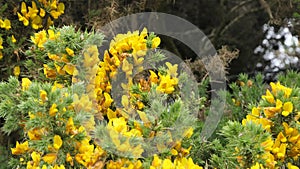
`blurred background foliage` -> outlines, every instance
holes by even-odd
[[[253,75],[258,71],[263,70],[264,65],[268,64],[262,57],[262,54],[254,54],[254,49],[259,46],[265,37],[263,30],[263,24],[273,25],[276,31],[283,27],[288,27],[293,35],[299,35],[300,31],[299,14],[299,0],[209,0],[200,0],[196,1],[192,0],[153,0],[155,1],[143,0],[134,1],[126,0],[115,0],[111,1],[105,0],[100,2],[91,0],[86,1],[69,1],[70,6],[66,8],[66,12],[70,15],[65,15],[62,20],[76,25],[82,28],[90,28],[92,27],[99,28],[108,22],[131,13],[142,12],[163,12],[175,15],[186,19],[201,29],[208,37],[217,50],[226,44],[231,49],[240,49],[240,54],[238,59],[234,60],[230,66],[229,78],[233,80],[237,79],[239,73],[244,72]],[[197,56],[189,50],[186,46],[173,39],[166,39],[162,45],[169,50],[181,57],[185,59],[195,58]],[[263,66],[257,67],[258,62],[264,64]],[[299,64],[291,68],[297,69]],[[277,41],[284,41],[283,37]],[[71,7],[76,5],[76,9]],[[278,50],[275,45],[274,50]],[[266,80],[271,80],[272,78]]]

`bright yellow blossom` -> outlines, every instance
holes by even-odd
[[[250,169],[262,169],[264,168],[259,166],[261,166],[257,161],[253,167],[252,165]]]
[[[37,30],[38,29],[43,27],[42,22],[42,18],[39,16],[35,16],[33,20],[32,18],[31,24],[32,28]]]
[[[175,167],[171,160],[169,159],[164,159],[162,165],[162,169],[175,169]]]
[[[74,56],[74,51],[71,49],[67,47],[65,48],[67,49],[65,49],[69,56]]]
[[[76,69],[74,65],[68,64],[66,64],[63,68],[63,70],[67,72],[69,75],[73,75],[75,70]]]
[[[61,14],[63,14],[65,9],[65,7],[64,3],[59,3],[57,9],[57,11]]]
[[[13,34],[11,37],[11,41],[14,43],[18,42],[17,41],[14,36]]]
[[[40,90],[40,97],[43,102],[44,102],[49,99],[47,97],[47,92],[44,90]]]
[[[191,127],[189,128],[185,131],[183,135],[187,138],[190,138],[193,134],[193,128]]]
[[[29,149],[28,142],[29,141],[25,141],[24,143],[19,144],[18,140],[16,143],[16,148],[11,148],[12,154],[14,155],[18,155],[26,153]]]
[[[19,76],[20,74],[20,66],[15,66],[13,70],[13,72],[15,76]]]
[[[53,104],[52,105],[50,108],[49,113],[50,116],[55,116],[58,111],[57,106],[55,103]]]
[[[60,136],[59,135],[55,135],[53,138],[53,146],[56,150],[60,149],[61,145],[62,147],[63,142]]]
[[[34,151],[34,152],[31,153],[31,157],[33,160],[33,164],[34,166],[38,166],[41,158],[40,154]]]
[[[56,39],[60,36],[60,32],[57,32],[55,35],[55,33],[52,29],[48,29],[47,32],[48,32],[48,36],[49,40],[55,40]]]
[[[291,96],[292,90],[293,89],[284,86],[279,83],[281,82],[277,82],[276,84],[272,82],[270,84],[272,89],[272,93],[276,96],[280,91],[283,92],[285,97],[288,98],[289,98],[290,94]]]
[[[43,68],[44,71],[44,75],[48,78],[55,78],[56,76],[56,71],[48,66],[47,64],[42,65],[44,66],[44,70]]]
[[[158,81],[158,77],[156,73],[151,70],[148,72],[150,72],[150,76],[149,79],[151,83],[155,83],[155,85]]]
[[[43,45],[47,40],[47,34],[45,30],[44,30],[42,31],[41,31],[37,33],[35,33],[33,37],[32,35],[31,38],[32,42],[40,48],[41,48],[45,47]]]
[[[66,161],[70,163],[72,167],[74,165],[72,155],[71,157],[70,153],[67,153],[66,160]]]
[[[42,157],[43,161],[44,161],[49,164],[51,164],[56,160],[57,156],[57,154],[55,153],[49,153],[47,154]]]
[[[25,15],[27,14],[27,10],[26,3],[23,1],[21,4],[21,12],[24,16]]]
[[[291,163],[288,163],[288,169],[298,169],[300,168],[296,166]]]
[[[193,162],[192,158],[188,158],[188,159],[184,157],[180,158],[176,158],[173,162],[169,159],[163,159],[165,160],[159,159],[159,157],[155,154],[151,165],[150,168],[151,169],[204,169]]]
[[[24,91],[28,89],[31,84],[31,81],[27,78],[22,78],[22,90]]]
[[[48,17],[47,22],[47,26],[45,27],[49,27],[54,24],[53,20],[51,20],[51,17]]]
[[[113,100],[109,94],[105,92],[104,95],[105,100],[103,104],[103,106],[107,108],[110,107],[110,106],[113,101]]]
[[[44,9],[42,8],[40,8],[40,14],[38,14],[42,17],[44,17],[46,13]]]
[[[50,168],[53,169],[65,169],[65,166],[63,165],[57,165],[57,164],[53,167]]]
[[[28,7],[28,11],[27,16],[28,14],[30,18],[33,19],[37,16],[39,10],[38,10],[35,2],[33,0],[32,2],[32,6],[30,7]]]
[[[3,20],[0,19],[0,27],[7,30],[11,29],[11,24],[10,20],[7,19]]]
[[[40,140],[42,135],[43,135],[44,129],[35,128],[30,130],[27,132],[27,134],[30,140]],[[34,115],[31,115],[31,117],[34,117]]]
[[[265,99],[270,103],[275,103],[274,97],[271,92],[267,89],[266,95],[263,95],[262,98]]]
[[[286,102],[285,104],[284,102],[283,108],[282,115],[286,117],[287,116],[293,111],[293,104],[290,102]]]
[[[18,14],[19,21],[23,22],[24,27],[25,26],[28,26],[29,25],[29,21],[26,17],[22,16],[18,11],[17,15]]]
[[[159,45],[161,41],[159,37],[156,37],[152,39],[152,48],[157,48]]]
[[[160,78],[160,82],[158,88],[157,86],[156,90],[167,94],[171,94],[175,89],[175,85],[177,85],[178,81],[178,79],[176,78],[171,78],[169,74],[167,75],[162,75],[159,73]]]

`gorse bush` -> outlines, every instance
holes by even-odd
[[[261,97],[253,100],[249,99],[245,101],[252,101],[248,105],[247,115],[243,118],[241,122],[237,121],[230,121],[224,124],[222,129],[220,129],[218,138],[222,140],[222,143],[225,148],[221,147],[214,141],[213,148],[209,147],[215,152],[210,160],[213,167],[222,168],[279,168],[283,166],[287,168],[298,168],[299,164],[299,108],[297,104],[299,101],[299,88],[296,84],[291,88],[284,86],[279,82],[274,83],[272,82],[269,89],[264,92]],[[286,75],[280,75],[279,79],[287,83],[291,82],[291,78],[300,77],[296,72],[289,71]],[[230,107],[233,114],[240,114],[239,109],[231,108],[235,106],[240,107],[240,103],[238,104],[234,101]],[[235,88],[233,93],[243,90],[247,93],[252,91],[251,89]],[[262,92],[262,89],[257,88],[258,92]],[[233,115],[229,115],[229,119]],[[253,87],[253,85],[247,87]]]
[[[30,1],[24,0],[26,1],[11,2],[13,1],[3,2],[0,3],[1,8],[0,9],[0,59],[1,79],[5,79],[10,75],[19,76],[20,74],[24,76],[32,76],[26,73],[23,62],[26,58],[24,52],[28,47],[30,45],[29,40],[31,35],[38,30],[44,29],[48,29],[52,25],[54,25],[54,21],[59,19],[60,15],[64,14],[65,7],[64,3],[60,2],[57,0],[48,0]]]
[[[194,105],[183,102],[177,93],[186,86],[184,81],[186,74],[178,74],[178,67],[168,62],[157,70],[150,70],[138,79],[134,76],[135,72],[143,70],[143,60],[158,62],[164,59],[163,53],[157,53],[146,50],[157,48],[161,40],[152,33],[148,34],[146,28],[143,31],[117,35],[115,39],[111,42],[109,50],[105,51],[103,61],[100,61],[97,46],[101,45],[103,35],[95,33],[78,33],[71,27],[64,27],[59,29],[52,28],[47,31],[41,31],[32,36],[33,46],[27,53],[36,61],[36,66],[44,67],[41,72],[37,72],[36,77],[39,81],[32,82],[27,78],[23,78],[21,84],[14,78],[10,78],[9,83],[2,83],[1,89],[6,90],[1,97],[16,106],[11,107],[5,102],[1,102],[1,116],[5,118],[3,129],[7,134],[21,129],[23,140],[10,150],[14,156],[9,163],[12,168],[47,168],[51,167],[82,168],[104,167],[109,168],[131,167],[140,168],[149,167],[153,168],[181,166],[185,168],[198,167],[191,158],[187,158],[191,147],[181,145],[181,140],[190,138],[193,132],[194,117],[190,115],[189,108]],[[121,98],[119,106],[113,99],[112,95],[114,88],[111,82],[120,79],[127,79],[121,83],[122,90],[118,92]],[[173,128],[178,122],[181,126]],[[69,39],[70,43],[64,43]],[[197,98],[189,97],[196,100]],[[96,125],[97,121],[101,122]]]

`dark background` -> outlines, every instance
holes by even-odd
[[[224,45],[228,46],[230,50],[238,49],[240,52],[238,58],[232,61],[229,67],[228,80],[235,80],[239,73],[246,73],[251,76],[259,72],[263,73],[264,67],[268,62],[263,60],[262,56],[254,53],[254,49],[261,44],[264,38],[264,34],[262,27],[265,23],[275,27],[275,30],[287,26],[287,20],[292,21],[293,27],[289,28],[294,35],[299,35],[300,31],[299,26],[299,20],[294,14],[300,10],[298,0],[206,0],[140,0],[136,1],[130,0],[106,0],[102,1],[90,0],[87,1],[70,1],[66,2],[66,10],[62,20],[64,24],[68,23],[77,25],[83,29],[98,28],[115,19],[132,13],[141,12],[162,12],[172,14],[185,19],[199,27],[209,38],[217,50]],[[166,48],[170,51],[180,56],[184,59],[194,58],[195,54],[191,52],[188,48],[176,40],[163,37],[163,42],[161,47]],[[264,65],[260,68],[255,68],[258,61]],[[295,70],[299,67],[293,67]],[[265,79],[268,81],[273,79]],[[274,50],[277,50],[275,45]]]

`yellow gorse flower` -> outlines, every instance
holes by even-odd
[[[152,163],[150,167],[150,169],[178,169],[204,169],[193,162],[192,158],[186,158],[184,157],[180,158],[176,158],[173,162],[169,159],[163,159],[165,160],[159,159],[160,158],[156,155],[155,154]]]
[[[57,1],[55,0],[51,3],[51,8],[52,10],[50,12],[51,16],[55,19],[59,19],[57,18],[64,13],[65,7],[63,3],[58,3],[58,4],[57,6]]]
[[[44,161],[49,164],[52,164],[57,158],[57,154],[55,153],[49,153],[47,154],[42,157],[43,161]]]
[[[58,111],[57,106],[55,103],[53,104],[52,105],[50,108],[49,113],[50,116],[55,116]]]
[[[275,83],[271,82],[270,84],[272,89],[272,93],[276,96],[277,96],[278,92],[283,92],[285,97],[285,98],[289,98],[290,94],[291,96],[292,90],[293,89],[284,86],[280,84],[280,82]]]
[[[40,97],[43,102],[47,101],[48,100],[47,96],[47,92],[44,90],[40,90]]]
[[[6,29],[7,30],[11,29],[11,24],[10,20],[6,19],[2,20],[1,18],[0,20],[0,28]]]
[[[286,102],[285,104],[284,102],[282,114],[284,116],[288,116],[293,110],[293,104],[290,102]]]
[[[14,155],[18,155],[26,153],[29,149],[29,146],[28,141],[26,141],[23,143],[19,144],[19,143],[17,140],[16,147],[17,148],[11,148],[12,154]]]
[[[172,77],[168,74],[166,75],[162,75],[159,73],[160,80],[159,84],[157,88],[157,92],[158,91],[168,94],[171,94],[175,89],[175,87],[178,83],[178,79],[176,78],[170,78]]]
[[[19,76],[20,74],[20,66],[15,66],[13,70],[13,72],[15,76]]]
[[[14,36],[13,34],[11,37],[11,41],[14,43],[18,42],[17,41]]]
[[[43,45],[47,40],[47,34],[45,30],[44,30],[42,31],[41,31],[37,33],[35,33],[33,37],[32,35],[31,38],[32,42],[40,48],[41,48],[45,47]]]
[[[298,169],[300,168],[296,166],[291,163],[288,163],[288,169]]]
[[[274,97],[268,89],[265,96],[264,94],[262,97],[264,99],[265,99],[270,103],[274,103],[275,102]]]
[[[55,135],[53,138],[53,147],[57,150],[59,150],[63,143],[63,142],[60,136],[59,135]]]
[[[34,152],[31,153],[31,157],[33,161],[33,167],[38,167],[39,165],[39,161],[40,163],[41,158],[40,154],[34,151]]]
[[[65,49],[69,56],[74,56],[74,51],[71,49],[67,47],[66,49]]]
[[[31,81],[27,78],[22,78],[22,90],[24,91],[28,89],[31,84]]]
[[[40,8],[40,13],[38,14],[42,17],[44,17],[46,14],[45,10],[42,8]]]
[[[65,169],[65,166],[63,165],[53,165],[55,166],[50,168],[52,169]]]
[[[161,41],[159,37],[156,37],[152,39],[152,48],[157,48],[159,45]]]

